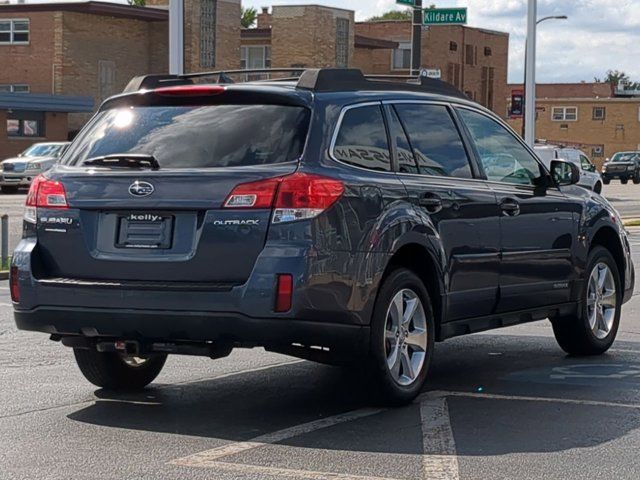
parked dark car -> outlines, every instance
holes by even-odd
[[[214,84],[191,83],[199,75],[134,78],[125,93],[107,100],[70,146],[60,163],[33,183],[27,199],[23,238],[13,256],[10,285],[18,329],[44,332],[74,350],[78,366],[89,381],[104,388],[143,388],[158,375],[168,354],[192,354],[220,358],[239,347],[256,347],[325,363],[363,367],[384,402],[402,405],[416,396],[425,381],[436,341],[474,332],[549,318],[559,345],[570,354],[589,355],[605,353],[616,337],[623,303],[631,298],[635,278],[627,235],[615,209],[602,197],[577,186],[579,175],[576,165],[554,159],[549,170],[501,119],[443,82],[424,78],[419,85],[368,80],[357,70],[305,70],[297,81]]]
[[[622,184],[627,184],[630,179],[635,184],[640,184],[640,151],[630,151],[628,152],[619,152],[615,154],[611,158],[607,160],[603,166],[602,175],[604,184],[609,184],[612,179],[620,179]]]

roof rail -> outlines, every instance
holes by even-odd
[[[289,74],[283,78],[271,78],[257,81],[297,81],[296,87],[317,92],[330,92],[368,90],[395,91],[413,91],[433,93],[467,99],[466,95],[454,86],[442,81],[424,76],[400,75],[365,75],[359,69],[337,68],[329,68],[309,69],[301,67],[279,68],[227,70],[191,73],[180,75],[150,75],[134,77],[125,88],[124,93],[129,93],[143,89],[152,89],[162,86],[184,85],[193,84],[195,78],[218,77],[216,83],[223,84],[235,83],[230,75],[281,74]]]

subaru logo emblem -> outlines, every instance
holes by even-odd
[[[134,196],[147,196],[153,193],[155,189],[154,189],[153,185],[147,182],[141,181],[136,180],[133,184],[130,185],[129,189],[129,193]]]

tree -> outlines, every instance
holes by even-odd
[[[146,6],[146,0],[127,0],[129,4],[129,5],[142,7]]]
[[[256,8],[252,7],[248,8],[241,7],[241,26],[244,28],[252,28],[256,22],[258,13]]]
[[[611,84],[616,88],[621,80],[625,83],[629,83],[629,78],[624,72],[617,70],[608,70],[604,79],[605,83]]]
[[[367,21],[376,22],[374,21],[397,20],[411,20],[411,10],[393,10],[385,13],[379,16],[372,17]]]

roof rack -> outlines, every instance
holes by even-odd
[[[358,69],[336,68],[328,68],[312,69],[290,68],[231,70],[225,70],[193,73],[180,75],[149,75],[134,77],[125,88],[123,93],[130,93],[143,89],[152,89],[162,86],[187,85],[194,84],[195,79],[210,77],[217,77],[216,84],[231,84],[236,83],[230,76],[241,75],[246,78],[260,74],[266,74],[270,78],[244,80],[254,82],[270,82],[297,81],[296,88],[310,90],[316,92],[331,92],[369,90],[396,91],[414,91],[431,93],[469,99],[466,95],[454,86],[440,80],[427,77],[423,75],[418,76],[406,75],[365,75]],[[272,74],[288,74],[283,78],[271,78]]]

